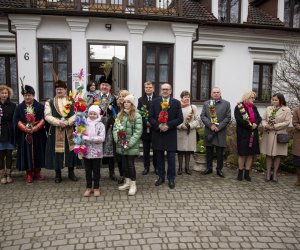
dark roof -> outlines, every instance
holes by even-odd
[[[199,3],[199,0],[184,0],[182,1],[183,11],[183,15],[184,17],[196,19],[206,21],[217,21],[217,20],[212,13],[209,12],[204,6]]]
[[[245,23],[250,24],[266,25],[279,26],[284,26],[284,23],[277,18],[272,16],[261,9],[253,6],[249,5],[247,22]]]

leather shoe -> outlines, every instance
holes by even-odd
[[[142,171],[142,175],[147,175],[149,172],[149,168],[144,168],[143,173]]]
[[[170,189],[174,189],[175,187],[175,182],[173,181],[169,181],[169,187]]]
[[[159,175],[158,170],[159,169],[155,168],[154,173],[157,175]]]
[[[202,175],[207,175],[212,173],[213,172],[212,169],[206,169],[203,173],[202,171]]]
[[[73,181],[75,182],[79,180],[78,179],[75,175],[73,170],[72,170],[68,172],[68,178]]]
[[[159,177],[159,179],[157,179],[156,183],[155,181],[155,186],[158,186],[163,184],[165,180],[163,178]]]
[[[222,178],[224,178],[225,177],[222,171],[221,170],[217,170],[217,175]]]

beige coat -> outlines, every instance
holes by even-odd
[[[197,109],[195,105],[191,105],[184,108],[182,108],[183,116],[184,120],[182,124],[180,124],[177,128],[177,150],[180,151],[190,151],[195,152],[196,150],[196,143],[197,145],[196,138],[196,129],[199,125],[199,122],[197,118]],[[182,125],[184,125],[188,116],[192,111],[193,108],[193,115],[191,121],[189,122],[190,128],[190,132],[191,133],[187,134],[187,130],[182,128]]]
[[[274,130],[264,130],[262,137],[262,139],[260,145],[260,152],[263,154],[270,156],[277,156],[279,155],[286,156],[288,151],[288,144],[286,143],[277,143],[277,134],[287,134],[287,129],[291,121],[291,110],[287,107],[281,107],[277,112],[275,118]],[[268,123],[270,115],[272,110],[272,106],[268,106],[262,118],[262,126],[265,127]]]
[[[293,117],[292,122],[295,129],[294,131],[293,142],[293,147],[292,154],[298,156],[300,156],[300,106],[296,108],[295,108],[293,112]]]

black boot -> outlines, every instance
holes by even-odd
[[[191,171],[189,166],[188,166],[186,167],[185,168],[185,173],[189,175],[191,175]]]
[[[148,167],[144,167],[144,169],[142,173],[142,175],[147,175],[149,172],[149,165]]]
[[[243,179],[243,170],[240,170],[239,168],[238,173],[237,180],[242,181]]]
[[[61,183],[62,179],[61,174],[61,170],[56,170],[55,173],[56,171],[55,179],[55,183]]]
[[[249,174],[249,170],[245,170],[245,174],[244,179],[250,182],[251,182],[251,178]]]
[[[68,168],[68,178],[71,180],[75,182],[79,180],[78,179],[75,175],[74,170],[74,168]]]

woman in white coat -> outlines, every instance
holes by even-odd
[[[267,170],[266,177],[266,181],[271,181],[271,170],[273,165],[274,170],[273,175],[273,181],[278,182],[277,173],[279,168],[281,156],[286,156],[288,152],[288,143],[282,143],[278,142],[277,138],[278,134],[287,134],[287,129],[291,121],[291,110],[286,106],[286,102],[284,96],[279,93],[273,95],[272,102],[273,106],[268,106],[262,118],[262,125],[264,129],[260,146],[260,152],[266,156],[266,166]]]
[[[179,166],[177,174],[182,175],[183,158],[185,158],[185,170],[186,174],[191,174],[190,165],[190,157],[196,150],[196,130],[199,125],[199,121],[196,119],[197,109],[195,105],[191,105],[190,100],[190,93],[187,91],[182,91],[181,96],[180,94],[181,100],[181,104],[183,116],[184,119],[182,124],[177,127],[177,149]]]

